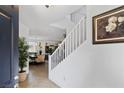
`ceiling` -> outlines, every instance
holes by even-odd
[[[22,5],[24,6],[20,6],[19,15],[19,19],[21,23],[22,24],[23,24],[29,28],[29,36],[30,38],[34,38],[35,40],[35,37],[41,38],[47,40],[59,40],[59,41],[63,39],[63,35],[65,32],[65,28],[59,26],[58,27],[56,23],[66,19],[66,16],[79,9],[80,8],[82,7],[78,5],[52,5],[48,8],[47,8],[43,5]],[[66,24],[66,21],[62,21],[65,22]]]

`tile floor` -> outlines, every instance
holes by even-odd
[[[60,88],[58,86],[48,79],[48,64],[47,63],[43,63],[41,64],[31,64],[29,67],[29,74],[27,80],[26,80],[23,82],[19,83],[19,87],[22,88]]]

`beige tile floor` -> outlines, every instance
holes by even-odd
[[[29,67],[29,74],[27,78],[28,79],[23,82],[19,83],[19,87],[22,88],[60,88],[58,86],[48,79],[48,64],[47,63],[44,63],[40,64],[31,64]]]

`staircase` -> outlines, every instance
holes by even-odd
[[[58,64],[64,61],[62,60],[64,60],[72,53],[82,44],[83,44],[83,43],[86,39],[85,21],[85,17],[83,16],[77,24],[76,24],[72,30],[66,37],[59,46],[54,52],[50,57],[49,55],[49,71],[53,70],[57,65],[60,65]]]

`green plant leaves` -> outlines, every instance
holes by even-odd
[[[19,45],[19,66],[21,71],[19,72],[23,72],[23,68],[27,66],[27,59],[29,55],[28,52],[29,47],[25,40],[25,38],[19,38],[19,43],[18,41]]]

